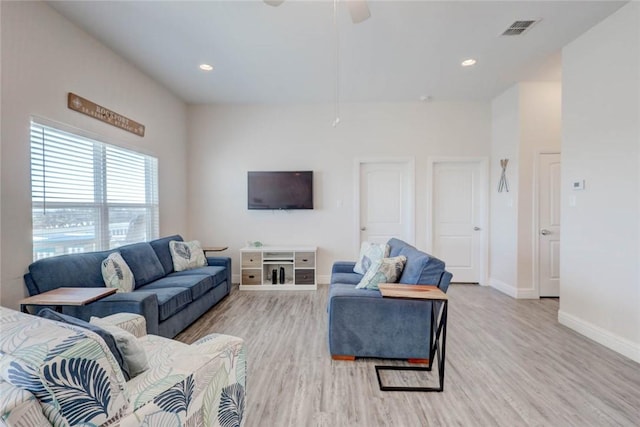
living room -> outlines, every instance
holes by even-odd
[[[531,251],[534,154],[543,150],[562,151],[562,237],[560,274],[561,280],[558,322],[634,361],[640,363],[640,178],[639,48],[640,7],[634,1],[617,9],[562,47],[562,81],[520,81],[489,100],[438,100],[405,102],[340,102],[340,124],[334,127],[335,102],[268,105],[264,103],[201,105],[187,103],[44,2],[2,2],[2,99],[0,305],[17,309],[19,300],[27,295],[22,276],[33,259],[29,157],[29,121],[35,117],[100,136],[106,141],[159,158],[160,237],[178,233],[209,245],[228,245],[233,262],[234,283],[239,282],[239,251],[249,240],[273,244],[305,244],[318,246],[318,283],[328,283],[332,262],[357,257],[354,163],[356,159],[409,157],[415,160],[415,247],[428,249],[428,158],[486,158],[490,164],[487,279],[483,282],[514,298],[531,298],[533,291]],[[307,212],[249,212],[246,208],[246,173],[250,170],[314,170],[315,209]],[[76,93],[145,124],[147,133],[141,138],[66,108],[67,92]],[[511,192],[496,193],[500,176],[499,159],[512,159],[507,170]],[[585,190],[569,194],[572,182],[585,180]],[[533,128],[543,136],[544,143],[529,140]],[[193,79],[205,82],[208,77],[194,67]]]

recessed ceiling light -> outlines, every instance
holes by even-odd
[[[213,66],[212,66],[208,64],[204,64],[204,63],[199,65],[199,68],[204,71],[209,71],[213,70]]]
[[[475,60],[476,59],[470,58],[463,61],[462,61],[461,65],[464,67],[472,66],[476,64],[477,61]]]

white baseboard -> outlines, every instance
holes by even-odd
[[[635,343],[627,339],[614,334],[589,322],[560,310],[558,313],[558,320],[560,324],[564,325],[589,338],[610,349],[627,357],[636,362],[640,363],[640,343]]]
[[[515,298],[522,299],[539,299],[539,296],[537,291],[533,288],[528,288],[524,289],[518,289],[517,292],[517,297]]]
[[[317,283],[320,284],[329,284],[330,282],[330,275],[318,275],[317,278]]]
[[[494,278],[489,278],[489,286],[490,286],[511,297],[517,299],[538,299],[539,297],[535,289],[533,288],[520,289]]]

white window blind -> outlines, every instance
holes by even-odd
[[[155,158],[64,131],[32,121],[31,126],[31,167],[33,238],[33,260],[61,254],[110,249],[126,244],[158,238],[157,158]]]

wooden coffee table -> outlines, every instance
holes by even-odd
[[[436,286],[426,285],[411,285],[382,283],[378,286],[383,297],[388,298],[419,299],[431,303],[430,346],[429,362],[428,367],[400,366],[389,366],[379,365],[375,366],[380,391],[420,391],[424,392],[443,391],[445,360],[448,301],[447,295]],[[383,386],[380,375],[380,370],[413,371],[432,371],[433,361],[437,353],[438,367],[439,387]]]
[[[75,287],[63,287],[26,298],[20,301],[20,310],[24,313],[28,313],[27,306],[52,306],[56,307],[56,311],[61,311],[61,306],[80,306],[88,304],[115,293],[118,289],[114,288],[93,287],[89,288]]]

